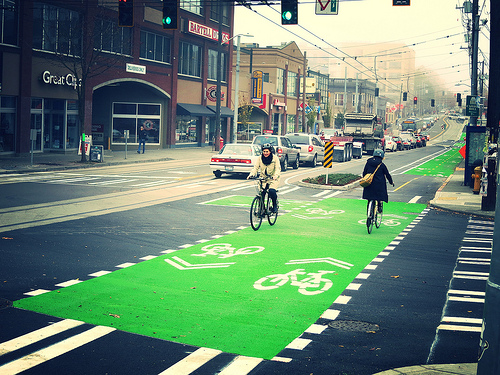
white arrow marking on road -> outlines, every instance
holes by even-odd
[[[287,263],[285,264],[290,265],[295,264],[314,263],[319,263],[323,262],[331,264],[342,268],[349,269],[354,265],[352,264],[329,257],[325,257],[327,258],[317,258],[307,259],[291,260]]]
[[[229,267],[230,265],[235,264],[234,262],[230,263],[216,263],[194,264],[189,264],[191,263],[185,261],[178,257],[175,256],[171,259],[165,259],[165,263],[166,262],[179,269],[180,270],[194,269],[213,268],[218,268]],[[178,263],[174,262],[177,261]]]

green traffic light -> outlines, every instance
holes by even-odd
[[[167,18],[163,18],[163,24],[168,25],[169,25],[173,22],[172,21],[171,17],[165,17]]]
[[[282,15],[283,19],[287,21],[290,21],[292,17],[292,12],[290,11],[285,11]]]

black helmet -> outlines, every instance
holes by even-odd
[[[264,151],[265,149],[269,149],[272,154],[274,154],[274,148],[270,143],[266,143],[261,146],[261,150]]]

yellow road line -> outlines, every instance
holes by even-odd
[[[402,188],[411,182],[415,180],[420,178],[421,177],[416,177],[402,185],[395,189],[394,188],[394,192]]]

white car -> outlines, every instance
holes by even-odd
[[[392,138],[392,136],[384,136],[385,142],[385,150],[388,151],[394,152],[397,151],[397,144]]]
[[[292,143],[294,147],[300,148],[300,163],[306,163],[314,168],[318,162],[323,162],[324,154],[324,146],[322,141],[317,135],[304,133],[289,133],[285,135]]]
[[[261,150],[260,146],[252,144],[228,143],[215,155],[211,157],[210,166],[216,178],[220,178],[223,173],[230,174],[249,174],[254,166],[261,154]]]

